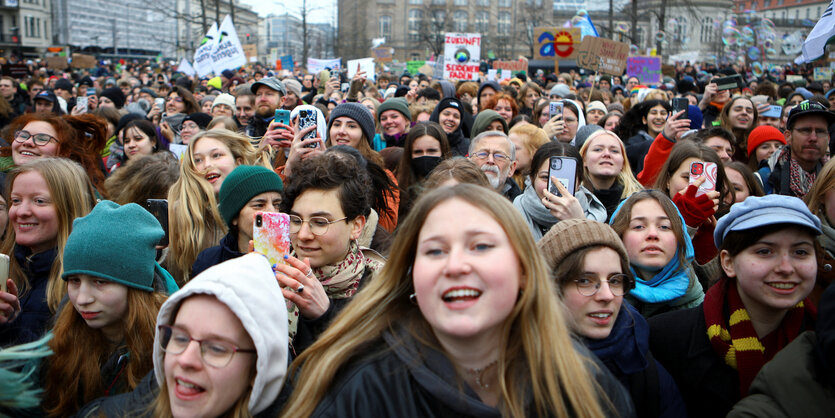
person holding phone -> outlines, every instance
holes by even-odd
[[[221,187],[219,194],[219,211],[228,229],[228,233],[221,239],[219,245],[205,249],[198,255],[191,269],[193,275],[197,275],[212,266],[233,258],[239,257],[245,253],[253,236],[253,220],[256,213],[261,212],[278,213],[284,187],[281,178],[273,171],[262,166],[239,165],[231,172]]]
[[[525,190],[513,200],[513,205],[522,215],[535,241],[541,239],[553,225],[563,220],[585,218],[603,222],[607,217],[606,208],[591,192],[582,185],[582,158],[573,146],[560,142],[550,142],[538,148],[531,161],[531,170]],[[560,174],[573,177],[574,190],[570,190],[552,175],[551,164],[552,157],[561,157],[566,160],[570,159],[574,162],[573,171],[566,170]],[[550,191],[550,185],[554,185],[559,192],[559,196]]]

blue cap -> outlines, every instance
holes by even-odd
[[[760,197],[750,196],[740,203],[731,206],[730,212],[719,220],[714,231],[714,240],[717,248],[721,247],[722,243],[728,232],[733,231],[747,230],[769,225],[782,224],[793,224],[805,227],[814,231],[816,235],[821,234],[821,220],[810,211],[801,199],[791,196],[776,195],[772,194]]]

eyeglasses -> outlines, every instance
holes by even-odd
[[[15,131],[14,140],[19,143],[24,143],[31,138],[32,138],[35,145],[41,147],[47,145],[49,142],[54,140],[57,144],[58,140],[56,138],[50,135],[42,133],[36,134],[32,134],[27,131],[23,130]]]
[[[616,274],[612,275],[607,279],[600,279],[597,275],[591,274],[581,274],[579,278],[573,280],[579,293],[584,296],[593,296],[598,292],[603,282],[607,283],[610,290],[614,296],[622,296],[625,294],[629,277],[624,274]]]
[[[480,151],[473,154],[474,157],[480,160],[484,160],[488,159],[491,154],[493,157],[494,161],[498,162],[502,162],[509,161],[510,157],[504,153],[498,152],[491,153],[486,151]]]
[[[802,128],[797,128],[792,130],[799,133],[803,136],[808,137],[814,132],[817,137],[828,137],[828,130],[820,128],[821,129],[815,129],[811,127],[806,127]]]
[[[304,220],[298,216],[294,215],[289,215],[289,232],[292,234],[296,234],[301,230],[303,223],[308,223],[309,230],[314,235],[319,236],[325,234],[328,230],[330,224],[348,219],[345,217],[331,221],[323,217],[312,217],[308,220]]]
[[[236,352],[249,353],[256,353],[256,349],[242,349],[228,342],[217,340],[198,340],[193,338],[185,331],[175,326],[163,325],[159,325],[158,328],[161,334],[160,345],[163,351],[172,354],[181,354],[186,350],[192,341],[199,342],[201,357],[204,363],[215,368],[222,368],[228,365]]]
[[[172,97],[168,97],[167,101],[182,102],[183,102],[183,99],[181,97],[175,96],[170,96]]]
[[[182,122],[181,129],[197,130],[200,126],[193,122],[188,121],[183,123]]]

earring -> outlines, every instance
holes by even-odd
[[[415,293],[413,293],[409,295],[409,300],[412,304],[417,305],[417,298]]]

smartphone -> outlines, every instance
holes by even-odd
[[[341,91],[344,92],[348,92],[350,88],[350,83],[342,83],[341,86]]]
[[[285,109],[277,109],[275,112],[275,116],[273,121],[276,123],[281,123],[289,126],[290,124],[290,111],[289,111]],[[283,129],[285,128],[280,128]]]
[[[311,126],[317,126],[317,112],[309,110],[299,110],[299,123],[298,130],[302,130]],[[313,129],[312,131],[303,136],[302,140],[316,138],[317,134],[317,129]],[[316,148],[319,146],[318,142],[307,146],[309,148]]]
[[[161,246],[168,246],[169,242],[168,221],[168,201],[165,199],[147,199],[145,203],[145,209],[153,215],[157,219],[164,231],[164,235],[158,243]]]
[[[9,264],[10,260],[8,255],[0,254],[0,291],[8,292],[7,285],[7,280],[9,277]]]
[[[86,96],[92,96],[96,95],[96,89],[94,88],[87,88],[86,91]]]
[[[88,97],[86,96],[80,96],[76,98],[76,105],[81,109],[84,114],[88,111]]]
[[[557,114],[562,115],[563,111],[564,103],[561,101],[553,101],[549,103],[549,118],[552,118],[557,115]]]
[[[671,102],[672,110],[673,114],[677,113],[682,110],[685,112],[678,119],[689,119],[688,114],[688,110],[689,102],[687,98],[673,98]]]
[[[261,212],[254,213],[253,232],[253,239],[254,251],[266,256],[270,264],[273,265],[281,263],[286,264],[284,256],[290,253],[289,215],[283,213]]]
[[[158,98],[154,99],[154,101],[155,105],[161,110],[159,111],[164,111],[165,109],[165,99],[163,98]]]
[[[717,91],[728,90],[740,88],[744,87],[744,83],[742,78],[740,74],[736,74],[731,76],[719,78],[713,81],[717,84]]]
[[[691,184],[695,183],[698,179],[704,176],[705,180],[699,188],[697,192],[697,195],[703,194],[709,191],[713,191],[716,189],[716,185],[718,168],[716,163],[708,162],[697,162],[699,161],[691,163],[690,170],[689,183]]]
[[[573,158],[569,157],[551,156],[549,162],[549,192],[558,196],[562,196],[551,179],[553,177],[560,181],[572,196],[575,191],[576,185],[576,177],[577,161]]]

